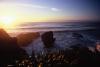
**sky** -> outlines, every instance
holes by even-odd
[[[0,0],[0,22],[9,23],[12,21],[11,25],[12,24],[26,23],[31,22],[59,22],[73,20],[80,20],[82,21],[91,20],[95,21],[99,20],[100,22],[100,0]],[[8,21],[10,22],[7,22]]]

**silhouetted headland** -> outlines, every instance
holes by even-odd
[[[27,55],[25,51],[18,46],[17,39],[18,38],[14,37],[13,38],[8,35],[3,29],[0,29],[0,65],[13,64],[15,63],[15,60],[22,59],[23,59],[25,55]]]

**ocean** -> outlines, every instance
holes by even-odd
[[[86,21],[82,22],[81,22],[77,21],[79,22],[36,22],[38,23],[34,22],[33,22],[21,24],[17,26],[15,27],[17,28],[12,29],[8,29],[7,32],[11,34],[13,37],[12,33],[13,35],[13,32],[15,37],[17,34],[31,32],[41,32],[45,31],[43,32],[50,31],[76,31],[89,30],[96,30],[96,31],[100,29],[100,22],[94,21],[96,22],[91,21],[93,22],[88,21],[90,22],[84,22]]]
[[[57,23],[35,23],[25,24],[19,25],[17,29],[11,31],[14,31],[11,33],[12,32],[8,33],[12,36],[16,36],[20,34],[21,33],[27,33],[34,32],[38,32],[40,33],[40,37],[37,39],[31,42],[28,46],[24,47],[23,47],[27,52],[30,56],[32,53],[32,51],[35,51],[35,53],[41,53],[41,51],[44,51],[44,47],[43,43],[41,39],[42,34],[48,31],[53,31],[54,37],[56,39],[55,43],[58,44],[55,46],[58,46],[62,49],[66,49],[73,45],[80,44],[82,44],[79,46],[84,47],[84,46],[88,47],[92,47],[95,48],[96,42],[99,41],[100,41],[100,27],[99,22],[72,22],[74,23],[70,22],[72,23],[65,22],[59,23],[55,22]],[[77,34],[82,36],[82,38],[76,37],[78,36],[73,36],[74,33],[78,33]]]

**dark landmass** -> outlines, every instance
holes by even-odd
[[[24,58],[24,55],[27,55],[25,51],[19,47],[17,43],[17,39],[16,38],[12,38],[2,29],[0,29],[0,65],[2,65],[13,64],[15,60],[21,59]]]

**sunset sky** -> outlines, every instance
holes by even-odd
[[[100,0],[0,0],[0,24],[2,23],[11,25],[12,24],[28,23],[31,22],[42,22],[46,21],[45,22],[49,21],[49,22],[51,21],[56,22],[54,21],[58,22],[70,20],[83,20],[81,21],[86,20],[99,20],[100,22]]]

